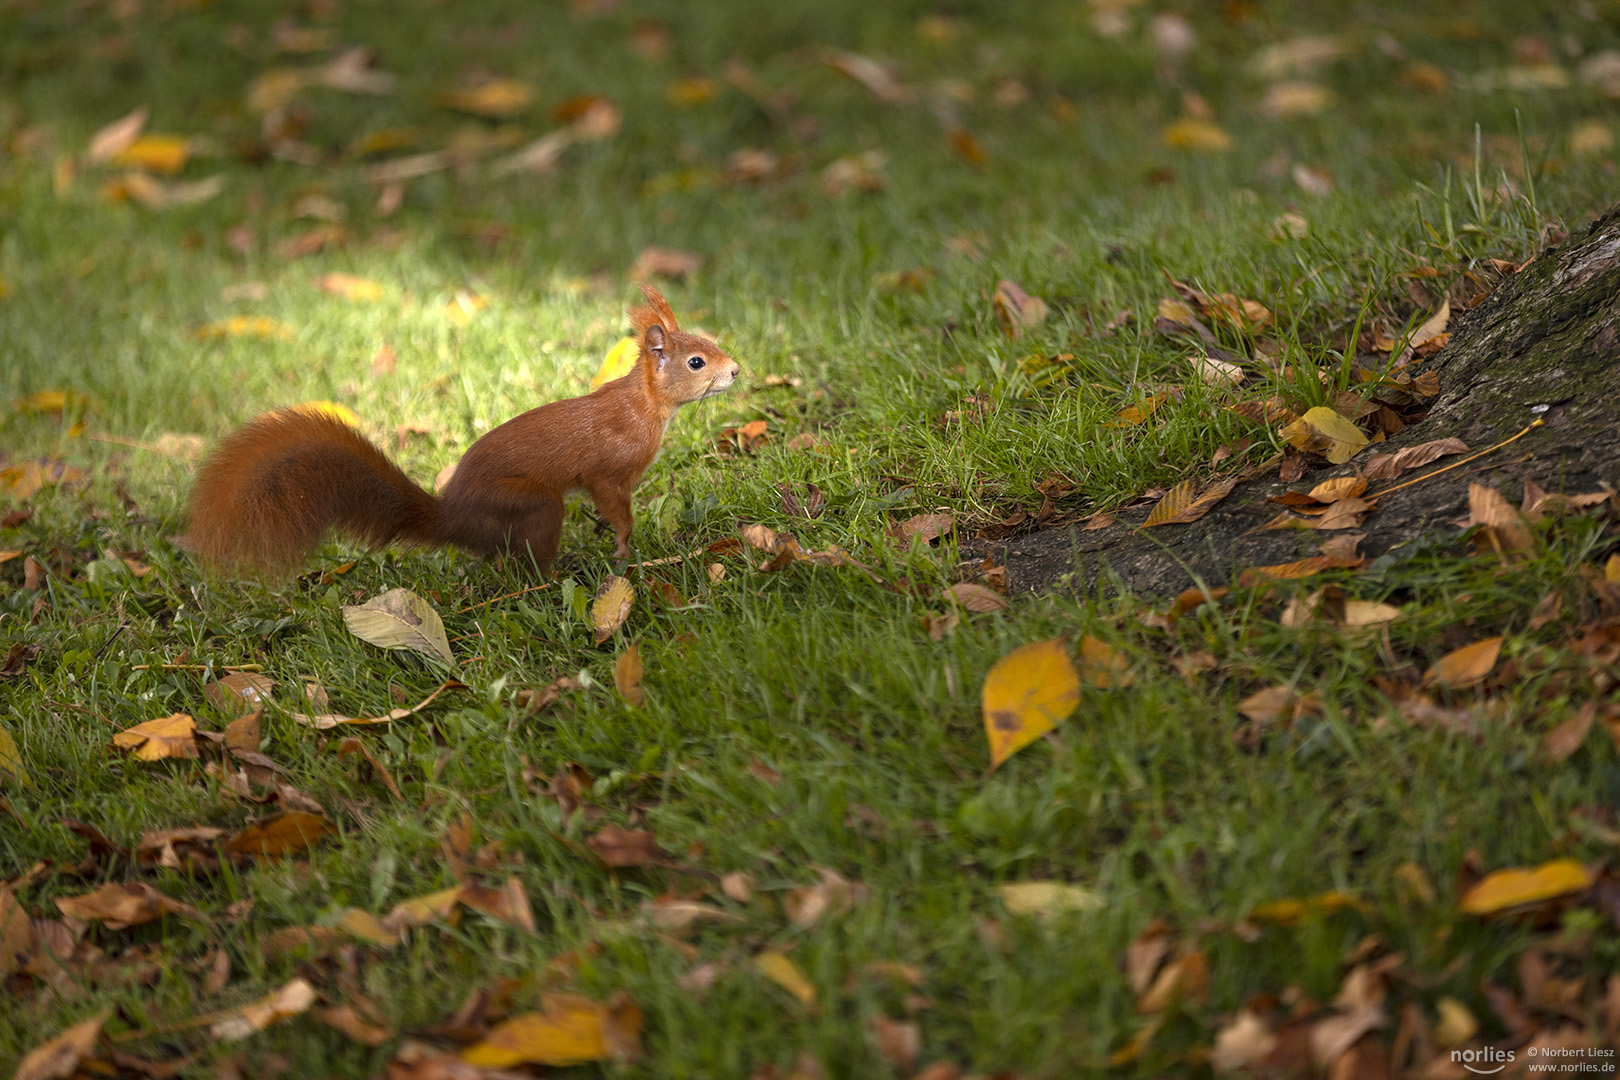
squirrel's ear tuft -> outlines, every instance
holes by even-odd
[[[679,330],[674,313],[661,293],[653,286],[646,282],[641,282],[640,288],[657,320],[667,332],[674,333]]]

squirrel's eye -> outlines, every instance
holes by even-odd
[[[705,365],[704,359],[700,356],[694,355],[688,359],[687,363],[689,368],[694,371],[702,369]]]

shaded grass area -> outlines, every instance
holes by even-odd
[[[1209,954],[1208,998],[1183,1004],[1125,1074],[1184,1070],[1245,1001],[1292,987],[1331,1000],[1355,946],[1371,933],[1408,958],[1402,1002],[1460,998],[1499,1036],[1482,987],[1509,982],[1525,945],[1586,934],[1583,978],[1613,968],[1615,931],[1580,906],[1542,927],[1456,914],[1462,869],[1603,858],[1620,770],[1601,734],[1558,766],[1537,758],[1537,742],[1606,684],[1568,646],[1601,611],[1577,569],[1613,548],[1599,518],[1542,525],[1536,555],[1509,566],[1438,540],[1336,581],[1354,597],[1402,605],[1386,638],[1313,635],[1279,625],[1291,588],[1237,594],[1158,631],[1132,605],[1090,597],[1026,598],[931,641],[920,618],[943,611],[956,551],[887,541],[889,519],[948,507],[965,532],[1042,501],[1036,486],[1055,474],[1076,486],[1067,510],[1106,508],[1196,474],[1224,442],[1254,437],[1246,466],[1275,448],[1187,371],[1185,346],[1150,331],[1165,274],[1266,303],[1294,372],[1244,391],[1318,405],[1348,376],[1336,350],[1357,318],[1424,319],[1401,274],[1433,264],[1454,280],[1479,256],[1527,257],[1550,221],[1579,222],[1612,186],[1613,152],[1575,153],[1572,132],[1607,106],[1586,82],[1539,94],[1464,88],[1514,65],[1525,36],[1591,54],[1616,43],[1612,21],[1503,3],[1482,14],[1376,11],[1340,25],[1306,5],[1255,4],[1245,20],[1195,19],[1200,45],[1173,71],[1160,70],[1139,14],[1125,39],[1102,38],[1079,7],[959,8],[954,39],[917,33],[924,7],[769,9],[632,5],[600,19],[519,4],[461,11],[354,4],[315,22],[375,48],[400,87],[382,99],[311,90],[303,133],[331,167],[263,160],[246,88],[273,63],[272,22],[311,14],[224,3],[123,17],[16,4],[0,13],[1,392],[75,391],[89,401],[79,416],[6,415],[6,461],[61,454],[89,479],[22,499],[33,515],[0,539],[48,567],[39,592],[22,588],[22,559],[1,564],[0,638],[42,647],[26,674],[0,684],[0,717],[35,785],[5,784],[0,875],[82,857],[66,816],[130,845],[143,831],[199,822],[234,828],[263,815],[185,763],[142,764],[106,750],[113,731],[177,711],[222,728],[199,674],[137,665],[262,663],[280,685],[261,748],[338,823],[340,836],[293,860],[141,876],[216,917],[249,898],[252,912],[215,932],[181,919],[90,937],[115,957],[152,946],[155,971],[49,993],[27,981],[0,1026],[0,1061],[107,1005],[116,1030],[163,1029],[314,972],[333,1003],[362,992],[396,1034],[431,1029],[473,989],[516,977],[518,1008],[534,1006],[548,959],[576,954],[570,989],[599,999],[624,988],[647,1014],[643,1076],[737,1076],[811,1052],[829,1076],[886,1075],[871,1020],[914,1015],[927,1061],[1056,1077],[1098,1071],[1144,1022],[1119,964],[1127,944],[1157,917]],[[169,433],[214,438],[261,409],[299,400],[341,400],[424,481],[500,420],[542,401],[580,391],[623,327],[624,269],[653,242],[703,254],[703,270],[666,290],[682,318],[715,332],[745,367],[739,391],[683,412],[638,498],[638,555],[666,559],[757,521],[851,550],[900,592],[830,567],[764,575],[732,555],[719,582],[690,558],[666,574],[688,605],[673,611],[643,593],[619,640],[598,649],[573,599],[613,569],[587,512],[569,511],[563,585],[463,611],[533,584],[523,573],[444,553],[375,553],[329,584],[208,582],[176,547],[191,463],[150,449]],[[607,93],[625,116],[614,139],[572,147],[554,174],[494,182],[477,169],[416,180],[386,218],[349,147],[364,132],[413,124],[424,148],[501,129],[435,108],[435,95],[476,67],[534,82],[539,103],[511,124],[532,138],[571,94]],[[322,964],[264,950],[274,931],[391,905],[454,883],[440,840],[465,813],[525,884],[541,932],[531,936],[477,914],[361,956],[347,985]],[[443,610],[467,690],[365,739],[401,785],[398,802],[287,716],[307,680],[326,686],[334,711],[368,717],[427,696],[444,673],[350,638],[337,608],[398,585]],[[1086,693],[1075,718],[987,778],[978,690],[995,659],[1029,640],[1085,634],[1114,643],[1133,660],[1134,686]],[[159,213],[101,198],[102,173],[85,169],[58,195],[52,171],[96,129],[142,103],[156,129],[204,137],[184,176],[226,175],[216,199]],[[1406,724],[1373,680],[1421,671],[1450,647],[1498,632],[1525,673],[1473,737]],[[1264,47],[1306,31],[1340,33],[1351,53],[1313,74],[1337,96],[1329,111],[1284,122],[1256,113],[1267,84],[1244,67]],[[368,1049],[305,1016],[254,1037],[248,1073],[374,1076],[397,1044]],[[581,845],[603,823],[644,826],[693,871],[604,869]],[[1040,878],[1084,883],[1104,904],[1048,923],[1007,915],[993,887]],[[887,107],[821,62],[827,45],[896,57],[921,100]],[[823,866],[867,886],[865,902],[808,930],[784,918],[781,899]],[[737,920],[674,937],[637,922],[643,904],[668,894],[717,900]],[[1238,703],[1276,683],[1320,694],[1321,712],[1252,735]],[[1235,141],[1227,154],[1180,153],[1159,137],[1192,92]],[[296,208],[311,194],[345,205],[348,243],[301,260],[277,249],[313,226]],[[1249,935],[1232,931],[1258,904],[1334,891],[1360,905]],[[1016,342],[1000,332],[988,296],[1003,276],[1052,303],[1048,322]],[[846,154],[884,153],[884,191],[828,197],[823,170]],[[785,949],[819,991],[808,1011],[748,966],[760,948]],[[574,762],[597,777],[588,812],[568,819],[533,781]],[[724,82],[725,61],[741,55],[770,87],[799,95],[785,122]],[[31,913],[125,871],[103,864],[84,882],[52,869],[17,893]],[[647,665],[647,705],[631,709],[612,691],[614,655],[634,639]],[[759,185],[724,180],[729,153],[765,146],[793,165]],[[198,338],[197,328],[240,313],[275,319],[289,339]],[[722,428],[763,417],[773,440],[754,455],[721,456],[712,441]],[[512,692],[585,672],[590,685],[530,717]],[[380,302],[353,305],[313,285],[334,270],[382,282]],[[177,1034],[136,1044],[157,1058],[200,1048],[199,1072],[238,1051]],[[813,522],[784,513],[778,485],[818,485],[828,510]],[[875,959],[915,965],[927,1007],[865,967]],[[1182,388],[1145,426],[1109,425],[1165,382]],[[667,28],[670,57],[650,60],[631,46],[641,17]],[[210,995],[194,965],[220,942],[234,978]],[[952,149],[935,96],[985,151],[977,166]],[[1450,93],[1425,97],[1404,81],[1419,60],[1449,73]],[[720,902],[712,875],[752,872],[758,899]],[[1295,162],[1330,171],[1336,191],[1313,199],[1290,179]],[[677,79],[714,78],[712,98],[683,108],[667,96]],[[705,998],[676,981],[706,961],[726,968]],[[1550,590],[1566,596],[1561,616],[1531,631],[1529,613]],[[445,312],[459,289],[489,301],[465,326]],[[1037,383],[1019,362],[1062,353],[1059,378]],[[930,268],[921,293],[892,288],[883,275]],[[135,551],[152,572],[137,580],[111,552]],[[1174,664],[1203,651],[1214,666],[1183,677]],[[1309,219],[1304,238],[1277,230],[1288,211]],[[827,440],[820,453],[787,448],[804,431]],[[371,372],[383,344],[398,355],[391,375]],[[1408,863],[1432,883],[1433,899],[1412,893]],[[994,104],[1009,78],[1029,99]]]

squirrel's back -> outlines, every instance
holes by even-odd
[[[395,539],[439,544],[439,501],[414,483],[368,440],[341,421],[307,408],[291,408],[261,415],[227,438],[204,464],[193,491],[188,540],[204,563],[221,570],[248,569],[280,574],[294,569],[313,553],[329,527],[360,541],[378,547]]]

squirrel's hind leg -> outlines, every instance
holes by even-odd
[[[600,481],[586,484],[587,492],[592,499],[598,512],[615,530],[616,542],[615,558],[626,559],[631,557],[630,539],[633,527],[633,514],[630,489],[611,482]]]
[[[508,534],[506,546],[511,555],[518,558],[532,558],[543,574],[549,571],[559,551],[563,506],[561,496],[546,493],[538,496],[530,509],[515,520]]]

